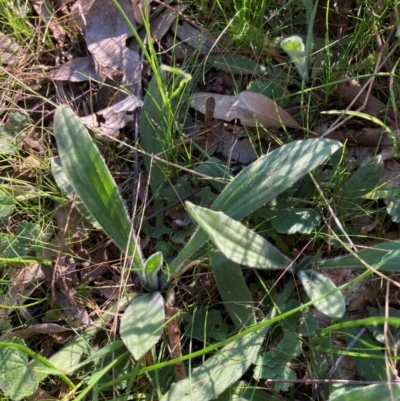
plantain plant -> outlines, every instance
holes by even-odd
[[[297,262],[283,254],[263,237],[241,224],[240,220],[269,202],[325,161],[342,146],[339,142],[325,138],[296,141],[283,146],[263,156],[247,167],[226,186],[209,209],[186,202],[187,210],[199,226],[190,239],[174,260],[170,260],[164,265],[162,254],[158,252],[145,259],[136,240],[131,221],[117,187],[100,153],[86,129],[72,110],[62,105],[56,111],[54,132],[57,142],[62,169],[82,204],[82,213],[89,213],[106,235],[110,237],[132,263],[132,269],[141,279],[145,291],[132,301],[122,317],[120,331],[121,339],[136,360],[140,360],[158,341],[161,335],[165,319],[165,301],[163,293],[171,279],[176,278],[195,254],[205,253],[209,238],[218,251],[211,252],[211,263],[221,297],[226,303],[228,312],[240,333],[207,349],[211,351],[219,347],[224,348],[191,372],[191,377],[173,385],[161,400],[189,400],[195,397],[204,401],[215,398],[238,380],[255,360],[264,337],[274,322],[292,287],[288,285],[262,322],[256,324],[255,312],[251,307],[251,298],[242,274],[241,265],[259,269],[288,269],[296,275],[311,301],[287,314],[293,313],[312,305],[331,318],[341,318],[346,310],[342,292],[321,272],[325,269],[340,268],[361,268],[368,274],[370,265],[388,271],[399,271],[397,257],[400,241],[392,241],[335,259],[318,261],[310,256]],[[238,305],[231,303],[233,284],[236,290]],[[223,277],[234,277],[234,282]]]

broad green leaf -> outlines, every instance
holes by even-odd
[[[303,208],[291,208],[289,209],[278,209],[276,217],[271,221],[272,225],[279,233],[288,234],[300,233],[307,234],[312,232],[315,227],[319,226],[320,222],[320,215],[315,211],[311,209]]]
[[[138,360],[157,343],[161,335],[165,319],[165,306],[163,296],[159,293],[146,294],[134,299],[126,310],[121,320],[120,335],[122,340],[135,359]]]
[[[68,179],[85,206],[100,225],[105,233],[117,244],[122,251],[126,252],[128,256],[133,257],[135,268],[142,273],[143,269],[143,263],[140,249],[135,240],[135,235],[131,235],[131,224],[124,204],[118,190],[117,186],[108,169],[101,155],[83,124],[71,109],[66,106],[60,106],[55,113],[54,131],[63,168]]]
[[[224,347],[200,366],[192,371],[188,378],[173,384],[167,394],[162,397],[161,401],[188,401],[199,400],[204,401],[213,400],[230,386],[242,377],[257,356],[259,349],[263,342],[266,334],[270,330],[270,325],[260,330],[237,340]]]
[[[216,309],[200,308],[194,313],[185,329],[185,335],[194,338],[198,339],[200,341],[204,341],[205,338],[209,339],[213,339],[217,341],[221,341],[227,338],[229,327],[226,323],[223,322],[222,316],[220,311]]]
[[[247,370],[252,363],[256,360],[260,347],[264,341],[266,335],[272,326],[268,325],[266,327],[245,336],[230,343],[217,352],[200,366],[196,368],[189,374],[188,378],[176,383],[172,385],[169,391],[162,397],[161,401],[190,401],[197,400],[206,401],[215,399],[228,388],[239,380]],[[277,308],[273,308],[267,315],[265,322],[276,316],[278,310],[286,301],[289,295],[293,290],[293,285],[288,285],[282,292],[276,300]]]
[[[361,205],[364,201],[362,197],[376,187],[382,174],[384,165],[381,157],[377,157],[373,162],[360,166],[354,173],[346,183],[342,186],[340,194],[340,201],[336,208],[338,214],[341,215],[353,210],[357,205]]]
[[[0,221],[4,220],[5,219],[11,215],[14,210],[15,206],[15,204],[13,198],[2,191],[0,191]]]
[[[258,62],[256,62],[245,56],[237,54],[221,54],[217,55],[209,55],[206,60],[208,63],[218,70],[226,72],[233,74],[239,74],[262,75],[267,72],[267,68]]]
[[[14,348],[0,347],[0,388],[3,392],[5,396],[10,397],[11,400],[16,401],[31,395],[36,391],[39,382],[35,373],[28,363],[28,355],[20,350]],[[11,342],[15,342],[24,345],[23,340],[15,339]]]
[[[278,360],[274,358],[274,351],[270,351],[265,353],[261,358],[260,356],[255,364],[254,373],[254,380],[267,379],[294,380],[297,378],[296,373],[285,364]],[[275,391],[287,391],[292,384],[288,383],[276,383],[274,387]]]
[[[241,329],[255,323],[256,321],[253,304],[253,299],[244,279],[240,265],[228,260],[219,252],[213,252],[211,255],[211,261],[214,278],[225,307],[237,329]]]
[[[347,269],[366,269],[364,262],[365,263],[383,271],[389,271],[398,272],[400,269],[399,257],[400,245],[400,241],[389,241],[373,246],[358,252],[355,255],[349,254],[345,256],[332,259],[327,259],[320,261],[315,261],[311,262],[310,259],[307,259],[308,263],[312,264],[313,267],[319,269],[336,269],[340,268]]]
[[[218,197],[212,206],[212,210],[221,211],[236,220],[242,219],[265,204],[290,187],[305,175],[324,162],[328,157],[342,146],[339,142],[331,139],[320,138],[293,142],[285,145],[261,157],[239,173]],[[185,247],[174,261],[170,265],[170,271],[173,276],[177,274],[187,260],[204,245],[208,238],[206,233],[202,230],[197,230]]]
[[[145,273],[146,286],[153,291],[157,291],[159,288],[159,281],[158,274],[162,266],[163,262],[163,257],[161,252],[157,252],[153,254],[146,260],[144,269]]]
[[[262,237],[221,212],[217,212],[186,202],[186,205],[189,213],[200,226],[210,237],[219,250],[229,259],[237,263],[252,267],[271,269],[285,269],[292,261],[284,255]]]
[[[48,359],[51,364],[57,369],[64,372],[74,368],[79,363],[82,358],[90,352],[89,342],[97,331],[97,328],[90,326],[83,332],[78,335]],[[38,381],[44,380],[48,374],[45,367],[38,361],[34,361],[31,366],[37,372],[36,375]]]
[[[392,401],[400,399],[400,384],[396,383],[383,383],[381,384],[375,384],[361,387],[357,388],[347,391],[343,394],[329,398],[329,401],[377,401],[375,400],[384,401]]]
[[[61,161],[58,157],[51,158],[51,171],[56,183],[63,193],[68,199],[72,200],[75,194],[76,194],[73,188],[66,175],[62,166]],[[92,215],[85,206],[78,196],[75,200],[75,207],[84,218],[86,218],[93,227],[97,229],[101,229],[100,224],[96,221]]]
[[[345,303],[343,295],[341,293],[329,278],[321,273],[313,270],[299,270],[297,274],[310,300],[314,300],[325,297],[314,303],[314,305],[319,311],[332,318],[340,318],[344,315],[345,309]],[[336,291],[332,293],[335,289]]]

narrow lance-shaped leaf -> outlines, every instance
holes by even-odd
[[[313,304],[322,313],[332,318],[340,318],[344,315],[345,309],[345,302],[342,294],[328,277],[319,272],[312,270],[299,270],[297,274],[310,300],[316,300],[322,297],[324,297]]]
[[[219,292],[225,307],[236,327],[240,330],[247,326],[256,323],[256,320],[252,297],[242,273],[241,266],[227,259],[222,253],[216,251],[212,253],[211,258],[213,273]]]
[[[87,130],[72,110],[66,106],[60,106],[55,113],[54,133],[57,141],[58,149],[64,170],[74,189],[86,207],[109,237],[117,244],[122,251],[127,251],[128,255],[133,258],[136,269],[142,272],[143,268],[143,263],[140,250],[135,241],[135,236],[131,234],[131,226],[127,212],[117,187],[100,153],[94,143]]]
[[[218,197],[210,209],[217,211],[222,211],[230,217],[237,220],[241,219],[270,201],[282,192],[289,188],[306,174],[324,162],[328,157],[342,146],[338,141],[322,138],[292,142],[283,146],[261,157],[238,174],[235,178]],[[176,275],[185,263],[207,240],[207,236],[203,230],[198,230],[178,256],[170,265],[171,274]]]
[[[384,401],[391,401],[400,399],[400,383],[383,383],[381,384],[377,384],[361,387],[363,388],[355,388],[344,392],[338,391],[339,395],[335,396],[334,394],[328,401],[377,401],[375,400]]]
[[[285,269],[292,261],[284,255],[262,237],[221,212],[217,212],[186,202],[189,213],[200,226],[211,238],[220,251],[229,259],[237,263],[251,267],[262,268]]]
[[[355,255],[349,254],[345,256],[332,259],[327,259],[320,261],[312,261],[309,259],[306,260],[315,268],[322,269],[336,269],[340,268],[347,269],[366,269],[366,264],[373,266],[383,271],[387,271],[396,272],[400,271],[399,255],[400,249],[400,241],[389,241],[365,249],[358,252]]]
[[[203,401],[214,400],[229,387],[240,379],[257,357],[259,352],[260,347],[264,341],[266,335],[269,331],[272,325],[267,326],[230,343],[217,352],[201,365],[193,370],[188,378],[173,384],[168,392],[162,397],[161,401],[191,401],[196,400]],[[277,311],[283,306],[293,289],[293,285],[288,285],[276,300],[277,307],[272,309],[263,321],[267,321],[277,315]]]

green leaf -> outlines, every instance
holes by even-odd
[[[71,201],[76,193],[66,175],[62,166],[61,161],[58,157],[51,158],[51,170],[56,183],[66,197],[67,196]],[[100,224],[96,221],[92,215],[85,206],[78,196],[75,200],[75,207],[84,218],[95,228],[101,230]]]
[[[229,259],[237,263],[252,267],[278,269],[285,269],[292,261],[284,255],[262,237],[221,212],[217,212],[186,202],[186,205],[189,213],[200,226],[210,237],[219,250]]]
[[[194,369],[190,374],[188,378],[172,385],[169,391],[162,397],[161,401],[190,401],[197,400],[206,401],[215,399],[235,382],[240,379],[257,357],[260,347],[264,341],[266,335],[272,327],[268,324],[266,327],[240,338],[230,343],[217,352],[200,366]],[[277,307],[272,309],[267,315],[264,321],[268,321],[277,315],[277,311],[286,301],[289,295],[293,290],[293,285],[288,285],[282,292],[276,300]]]
[[[159,281],[158,274],[162,266],[163,262],[163,257],[161,252],[156,252],[149,257],[146,261],[144,270],[145,272],[146,286],[151,290],[156,292],[159,288]]]
[[[267,68],[258,62],[252,60],[245,56],[237,54],[220,54],[218,55],[209,55],[207,58],[207,63],[208,63],[218,70],[226,72],[233,74],[239,74],[262,75],[267,72]]]
[[[161,335],[164,324],[165,317],[164,304],[164,298],[159,292],[151,294],[146,294],[134,299],[126,310],[121,320],[120,335],[122,340],[135,359],[138,360],[157,343]]]
[[[257,389],[248,383],[241,381],[229,388],[216,399],[216,401],[280,401],[281,399],[261,389]]]
[[[4,220],[12,214],[15,208],[15,204],[13,198],[2,191],[0,191],[0,221]]]
[[[154,74],[151,80],[145,96],[143,106],[140,115],[140,143],[144,151],[148,153],[149,155],[144,155],[144,161],[147,172],[150,176],[150,186],[154,196],[166,180],[165,173],[166,165],[156,160],[152,160],[150,154],[161,156],[166,145],[167,136],[170,131],[169,114],[169,108],[164,99],[161,85],[165,85],[166,73],[161,70],[156,74]]]
[[[259,349],[270,326],[268,326],[260,330],[237,340],[224,347],[200,366],[192,371],[188,378],[173,384],[167,394],[162,397],[161,401],[190,401],[197,400],[206,401],[214,399],[231,385],[241,378],[246,371],[257,356]]]
[[[331,259],[327,259],[320,261],[312,261],[312,267],[320,269],[336,269],[340,268],[347,269],[366,269],[365,265],[361,262],[363,261],[367,264],[371,265],[384,271],[389,271],[398,272],[400,269],[400,265],[398,261],[398,256],[400,249],[400,241],[388,241],[365,249],[356,253],[355,255],[351,254],[342,257]]]
[[[300,77],[308,80],[308,74],[307,70],[306,59],[305,46],[301,37],[296,35],[286,38],[281,41],[281,46],[284,51],[288,54],[291,60],[295,65],[298,71]]]
[[[393,222],[398,223],[400,222],[400,198],[396,198],[392,200],[391,200],[387,207],[387,211],[388,213],[391,217]]]
[[[0,388],[4,393],[5,396],[10,397],[11,400],[16,401],[31,395],[36,391],[39,382],[33,370],[28,363],[28,355],[19,349],[4,347],[0,347]],[[12,342],[25,345],[24,341],[16,338]]]
[[[320,215],[315,211],[311,209],[303,208],[294,208],[290,209],[278,209],[276,217],[271,221],[272,225],[279,233],[286,234],[290,234],[299,233],[308,234],[312,232],[315,227],[319,226],[320,222]]]
[[[331,139],[321,138],[291,142],[261,157],[239,173],[218,197],[212,206],[212,210],[222,211],[231,218],[238,220],[243,218],[270,201],[282,192],[289,188],[306,174],[324,162],[328,157],[342,146],[339,142]],[[207,234],[202,230],[198,230],[193,236],[178,256],[170,265],[171,274],[175,276],[190,257],[204,245],[207,240]]]
[[[230,317],[237,329],[242,329],[256,323],[252,297],[244,279],[240,265],[228,260],[219,252],[213,252],[211,255],[211,261],[214,278],[225,307]]]
[[[370,191],[376,187],[382,174],[384,165],[381,157],[377,157],[373,162],[360,166],[354,173],[346,183],[342,186],[340,194],[340,201],[336,208],[337,212],[341,215],[354,210],[354,208],[364,202],[363,196],[370,192]]]
[[[185,329],[185,334],[193,338],[203,341],[207,338],[208,339],[212,339],[220,341],[224,340],[227,336],[229,329],[228,325],[223,322],[221,314],[219,310],[215,309],[211,309],[201,308],[194,314],[189,323]]]
[[[295,372],[280,361],[274,358],[273,350],[265,353],[261,359],[255,364],[254,375],[255,380],[265,379],[294,380],[297,378]],[[292,384],[290,383],[276,383],[273,388],[277,391],[287,391]]]
[[[332,318],[340,318],[344,315],[345,309],[345,303],[343,295],[341,293],[329,278],[321,273],[313,270],[299,270],[297,274],[310,300],[315,300],[324,297],[324,298],[314,303],[314,305],[319,311]]]
[[[134,259],[135,268],[141,273],[143,272],[143,263],[140,249],[135,240],[135,235],[131,235],[131,224],[124,204],[115,183],[101,155],[85,127],[73,111],[66,106],[60,106],[55,113],[54,131],[63,168],[68,179],[85,206],[100,225],[105,233],[118,245],[120,249]]]
[[[387,340],[385,337],[384,329],[383,325],[375,324],[369,328],[373,335],[376,340],[383,344],[387,344]],[[395,345],[398,349],[400,345],[400,325],[390,325],[390,347]],[[384,311],[374,307],[369,307],[368,312],[370,317],[376,316],[377,317],[383,316],[385,312]],[[391,317],[400,318],[400,311],[392,307],[388,307],[388,316]]]
[[[329,401],[377,401],[375,400],[384,401],[391,401],[400,399],[400,384],[396,383],[383,383],[381,384],[377,384],[365,386],[360,388],[356,388],[334,397],[329,398]]]

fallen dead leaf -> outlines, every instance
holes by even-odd
[[[123,100],[111,106],[96,113],[81,118],[81,121],[90,129],[94,131],[99,138],[105,141],[110,142],[119,135],[119,130],[125,126],[129,122],[133,121],[133,111],[138,107],[142,106],[142,102],[136,98],[132,97],[128,97]],[[98,116],[101,116],[104,122],[100,122]]]
[[[353,104],[352,109],[358,109],[365,104],[365,108],[361,110],[364,113],[374,117],[378,117],[381,112],[386,109],[386,105],[374,96],[370,94],[367,98],[367,90],[362,88],[360,84],[356,80],[352,80],[344,83],[339,83],[335,89],[335,93],[344,103],[349,104],[358,96],[357,100]]]
[[[213,97],[215,101],[214,117],[221,120],[230,121],[237,119],[244,125],[251,127],[263,126],[264,127],[278,127],[283,126],[295,128],[301,128],[299,124],[283,109],[272,100],[262,94],[245,91],[236,96],[221,95],[201,92],[194,94],[191,102],[191,106],[198,111],[204,114],[206,113],[206,102],[209,97]]]
[[[132,36],[132,32],[119,11],[110,0],[95,0],[89,10],[86,16],[85,39],[89,50],[96,64],[107,73],[119,72],[124,74],[123,82],[127,90],[136,93],[136,88],[140,74],[141,66],[139,53],[130,50],[126,45],[127,38]],[[128,0],[122,0],[118,3],[133,24],[134,6],[132,2]]]
[[[94,79],[100,81],[102,80],[101,76],[97,73],[94,62],[93,57],[90,56],[86,57],[82,57],[76,58],[64,64],[58,69],[53,76],[54,80],[66,81],[77,82],[87,81],[90,79]]]
[[[18,53],[20,49],[19,45],[10,37],[0,32],[0,47],[1,61],[3,65],[11,65],[16,63],[19,59]]]
[[[42,323],[40,324],[35,324],[30,326],[25,329],[18,330],[12,333],[7,333],[1,337],[1,341],[8,341],[13,337],[17,337],[25,340],[39,334],[53,334],[62,333],[66,331],[70,331],[73,329],[66,327],[53,323]]]

